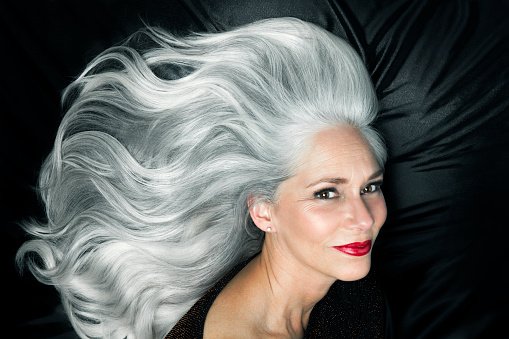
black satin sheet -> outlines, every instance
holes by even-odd
[[[293,16],[316,23],[349,40],[363,58],[372,76],[380,101],[380,113],[376,125],[385,137],[389,150],[384,189],[389,216],[374,247],[374,268],[389,300],[395,339],[459,339],[508,338],[509,304],[508,252],[509,226],[509,122],[508,111],[509,35],[508,2],[500,0],[456,1],[295,0],[161,1],[42,1],[27,3],[10,0],[0,3],[3,66],[2,85],[2,168],[3,172],[2,205],[5,222],[2,228],[2,265],[8,275],[4,322],[20,338],[73,338],[72,332],[58,304],[58,297],[52,288],[36,283],[28,274],[20,278],[14,267],[14,253],[25,237],[15,224],[23,218],[41,214],[42,210],[33,190],[38,168],[50,149],[61,115],[58,101],[62,90],[93,56],[111,45],[119,42],[145,23],[161,26],[177,32],[220,30],[266,17]]]

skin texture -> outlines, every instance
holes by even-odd
[[[326,293],[335,280],[351,281],[361,279],[369,272],[371,263],[371,252],[362,256],[353,256],[337,250],[334,246],[369,240],[374,241],[386,218],[386,205],[380,186],[383,174],[373,155],[369,146],[357,129],[347,126],[339,126],[316,133],[308,152],[303,155],[295,175],[279,185],[276,203],[260,202],[250,205],[250,214],[256,225],[267,233],[261,254],[251,261],[226,287],[217,298],[208,314],[205,326],[205,338],[255,337],[298,338],[303,336],[312,308]]]

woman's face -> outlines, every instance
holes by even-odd
[[[278,189],[277,202],[270,207],[271,221],[273,230],[268,239],[276,251],[301,266],[304,271],[317,273],[326,277],[346,281],[356,280],[365,276],[370,269],[372,246],[386,217],[386,207],[384,197],[380,187],[383,178],[383,174],[366,141],[357,129],[347,126],[341,126],[316,133],[310,148],[304,155],[295,176],[283,182]]]

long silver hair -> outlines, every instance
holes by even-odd
[[[265,19],[221,33],[197,33],[179,38],[160,29],[147,27],[124,44],[109,49],[95,58],[64,93],[63,101],[66,112],[60,125],[54,146],[40,172],[39,191],[46,209],[46,221],[26,221],[22,226],[34,237],[19,248],[17,259],[20,266],[26,264],[39,281],[56,287],[73,326],[81,337],[141,338],[163,337],[200,296],[234,265],[260,251],[264,236],[250,221],[246,200],[250,197],[273,201],[279,184],[294,173],[298,159],[313,134],[324,128],[345,124],[357,127],[368,141],[379,164],[383,166],[387,155],[382,140],[371,125],[377,114],[377,99],[367,70],[353,48],[340,38],[319,27],[294,18]]]

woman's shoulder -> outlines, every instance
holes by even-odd
[[[387,339],[392,337],[391,321],[387,303],[385,296],[377,281],[373,272],[370,272],[365,278],[355,281],[348,282],[336,281],[331,287],[328,292],[320,302],[313,308],[305,335],[305,338],[351,338],[354,332],[356,337],[378,339]]]
[[[215,293],[214,288],[208,290],[206,294],[197,301],[191,308],[175,325],[165,337],[165,339],[178,339],[199,338],[203,338],[203,331],[206,315],[215,298],[219,292]]]
[[[224,276],[199,299],[177,323],[165,337],[165,339],[178,339],[203,338],[204,327],[206,318],[208,313],[216,298],[225,287],[233,278],[250,260],[246,260],[237,265]]]
[[[313,309],[305,334],[305,338],[351,338],[353,332],[363,338],[384,339],[391,338],[391,320],[384,293],[380,288],[373,273],[371,272],[366,277],[358,281],[348,282],[336,281],[325,296]],[[199,339],[203,338],[205,322],[207,315],[215,300],[225,287],[250,260],[246,260],[235,267],[204,294],[178,322],[166,336],[165,339],[184,339],[194,338]]]

